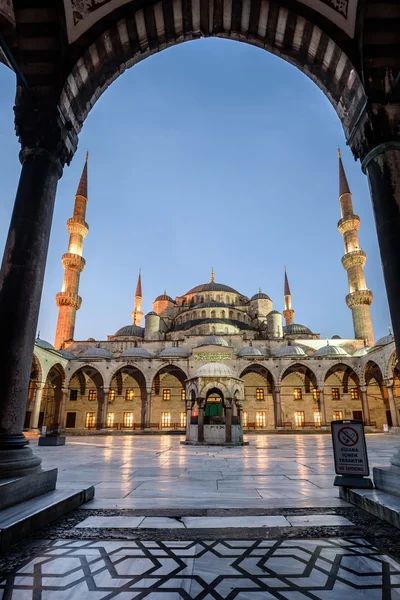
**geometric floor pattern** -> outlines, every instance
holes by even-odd
[[[334,539],[295,540],[195,541],[86,541],[60,540],[53,542],[0,584],[0,597],[4,600],[137,600],[144,598],[151,600],[274,600],[381,600],[400,599],[400,564],[361,539]]]

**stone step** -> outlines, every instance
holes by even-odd
[[[392,525],[400,529],[400,497],[388,493],[377,489],[369,490],[345,488],[340,488],[340,497],[382,520],[389,522]]]
[[[94,497],[94,487],[92,486],[83,489],[55,490],[0,511],[0,552],[2,552],[15,542],[37,530],[47,525],[52,521],[62,516],[68,512],[78,507]]]

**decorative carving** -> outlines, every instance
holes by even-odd
[[[335,10],[340,14],[342,14],[346,19],[348,15],[348,0],[320,0],[323,2],[334,9]]]
[[[364,267],[366,260],[366,253],[362,250],[356,250],[351,252],[350,252],[343,256],[341,260],[343,266],[345,270],[347,270],[352,267],[357,266]]]
[[[344,31],[351,37],[354,37],[358,0],[298,0],[321,14],[334,23]]]
[[[351,293],[346,296],[346,301],[347,305],[350,309],[356,306],[365,305],[371,305],[373,298],[373,293],[369,290],[360,290]]]
[[[103,17],[118,7],[133,0],[64,0],[65,11],[67,20],[68,37],[71,44],[74,41],[83,33]]]
[[[56,294],[56,303],[58,307],[63,306],[71,306],[77,309],[81,308],[82,299],[79,295],[72,293],[64,292],[60,292]]]
[[[83,257],[73,253],[65,253],[62,257],[62,264],[64,268],[70,268],[75,269],[80,272],[82,272],[85,266],[86,262]]]
[[[79,234],[84,238],[88,235],[89,227],[87,223],[77,217],[73,217],[67,220],[67,229],[70,235],[73,234]]]
[[[199,360],[211,362],[218,362],[222,360],[230,360],[233,356],[229,353],[224,353],[220,352],[222,353],[197,353],[193,355],[194,360]]]
[[[342,219],[338,222],[338,229],[340,234],[343,235],[347,232],[350,231],[358,231],[358,230],[360,226],[360,217],[357,215],[353,215],[350,217],[346,217]]]

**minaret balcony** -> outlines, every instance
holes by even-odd
[[[342,258],[342,264],[345,270],[349,269],[356,266],[363,267],[366,261],[366,254],[363,250],[359,249],[360,250],[355,250],[346,254]]]
[[[343,235],[349,231],[358,231],[360,224],[360,217],[354,214],[353,215],[349,215],[342,218],[338,223],[338,229],[341,235]]]
[[[371,291],[367,289],[363,290],[359,290],[351,293],[346,296],[346,302],[347,306],[351,309],[357,306],[366,305],[372,305],[373,295]]]
[[[56,294],[56,303],[58,307],[65,306],[69,306],[74,308],[78,310],[81,306],[82,302],[82,298],[78,295],[74,293],[70,292],[60,292]]]
[[[86,263],[85,259],[81,256],[77,254],[71,253],[65,253],[62,257],[62,264],[64,269],[70,268],[78,271],[82,272],[84,268]]]
[[[67,229],[70,235],[75,234],[81,235],[83,239],[87,236],[89,230],[89,226],[84,220],[77,217],[73,217],[67,220]]]

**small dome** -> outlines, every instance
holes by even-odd
[[[251,297],[250,301],[260,300],[263,299],[267,300],[271,300],[269,296],[267,294],[263,293],[261,291]]]
[[[206,337],[202,339],[196,347],[206,346],[211,345],[227,347],[229,347],[229,345],[223,338],[219,336],[212,335]]]
[[[108,350],[104,348],[94,347],[95,348],[90,348],[85,351],[81,356],[83,358],[112,358],[113,354]]]
[[[133,325],[128,325],[121,328],[114,334],[114,336],[135,337],[144,337],[144,328],[131,324]]]
[[[296,324],[294,323],[283,327],[284,334],[287,335],[297,335],[312,334],[311,330],[305,326],[301,324]]]
[[[353,353],[353,356],[357,357],[361,357],[367,354],[371,349],[369,346],[364,346]]]
[[[349,354],[341,347],[339,346],[327,345],[318,349],[315,353],[315,357],[328,357],[345,356],[349,356]]]
[[[297,346],[284,346],[277,351],[276,354],[277,357],[286,357],[297,356],[306,357],[307,355],[303,349],[301,347]]]
[[[186,358],[190,356],[190,353],[184,349],[180,347],[169,347],[165,348],[160,352],[158,356],[161,358],[169,357],[178,358]]]
[[[384,346],[389,344],[393,342],[394,340],[392,333],[390,333],[386,336],[384,336],[379,339],[375,342],[375,346],[377,347],[380,346]]]
[[[253,346],[247,346],[243,348],[237,353],[238,358],[239,357],[243,357],[250,356],[248,357],[255,356],[263,356],[264,354],[261,350]]]
[[[65,350],[58,350],[57,352],[62,356],[68,360],[73,359],[75,358],[73,354]]]
[[[332,339],[342,339],[341,336],[337,335],[334,335],[333,334]]]
[[[91,342],[95,341],[95,338],[90,337],[86,340]]]
[[[278,315],[282,316],[282,312],[281,314],[280,312],[276,310],[273,310],[269,312],[267,316],[272,315]]]
[[[152,358],[152,357],[148,351],[143,348],[137,347],[130,347],[126,349],[121,353],[121,357],[143,358],[147,359]]]
[[[145,315],[146,317],[149,316],[158,316],[157,313],[153,312],[155,311],[151,311]]]
[[[161,301],[167,301],[173,303],[175,303],[173,299],[168,295],[165,292],[164,294],[157,296],[154,302]]]
[[[216,362],[208,363],[200,367],[196,372],[196,376],[201,377],[232,377],[233,373],[231,369],[226,365],[222,363]]]
[[[54,346],[50,343],[46,341],[41,339],[38,337],[37,339],[36,337],[35,344],[38,346],[43,349],[50,350],[55,350]]]

